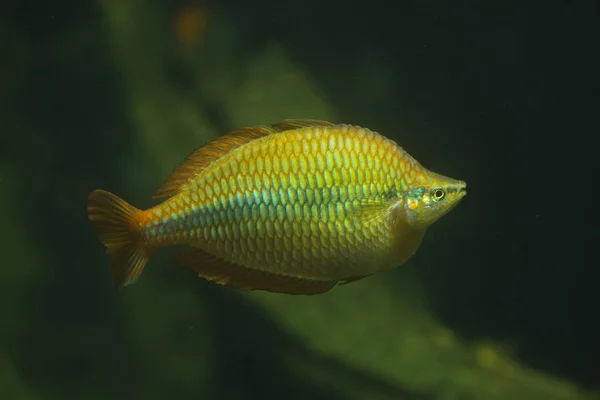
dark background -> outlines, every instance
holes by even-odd
[[[464,340],[485,338],[510,344],[523,364],[590,389],[600,389],[597,258],[592,254],[596,241],[593,206],[598,195],[593,176],[598,130],[598,4],[594,2],[407,1],[403,2],[292,1],[264,2],[233,0],[191,4],[228,17],[239,37],[235,58],[240,64],[274,39],[284,46],[294,61],[310,74],[336,108],[340,121],[367,126],[394,137],[427,168],[468,181],[468,197],[435,231],[416,258],[418,279],[425,288],[431,311]],[[177,398],[186,397],[164,377],[143,367],[144,361],[129,353],[125,317],[103,271],[87,266],[93,258],[99,267],[107,263],[85,219],[85,197],[96,186],[119,190],[121,159],[138,150],[126,99],[128,90],[103,26],[104,12],[94,1],[3,1],[0,5],[0,149],[2,181],[17,182],[18,192],[7,193],[7,185],[0,182],[0,194],[13,199],[19,210],[1,210],[20,217],[19,229],[34,247],[18,246],[11,224],[2,226],[2,245],[37,253],[44,271],[26,291],[3,284],[6,336],[3,350],[25,385],[45,398],[82,395],[93,387],[101,398],[156,383]],[[263,398],[268,397],[335,398],[335,389],[314,386],[281,365],[280,346],[301,353],[304,345],[286,337],[272,320],[237,295],[187,277],[177,280],[166,272],[167,285],[183,285],[201,301],[220,306],[208,312],[217,360],[210,372],[216,398]],[[365,97],[361,91],[361,68],[370,62],[386,65],[385,96]],[[233,128],[219,101],[202,99],[197,104],[222,133]],[[187,69],[176,57],[167,55],[159,65],[173,85],[187,85]],[[396,390],[365,373],[337,365],[348,375],[381,393]],[[187,2],[153,1],[166,19]],[[3,258],[2,270],[23,269],[18,260]],[[413,134],[405,139],[395,131],[399,123]],[[330,365],[337,362],[314,355],[316,364]],[[159,290],[148,303],[163,301]],[[256,354],[256,345],[271,349]],[[156,186],[165,177],[151,177]],[[253,328],[243,329],[247,320]]]

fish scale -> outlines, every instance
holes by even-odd
[[[279,134],[236,150],[216,161],[175,197],[156,208],[171,216],[166,225],[159,221],[158,228],[145,235],[150,245],[194,244],[228,261],[261,270],[268,266],[270,272],[322,279],[330,276],[332,266],[343,272],[367,273],[380,265],[360,265],[371,261],[373,252],[391,236],[385,226],[370,226],[354,219],[348,210],[352,208],[354,199],[381,195],[387,192],[397,178],[392,154],[402,152],[392,142],[365,129],[343,126],[335,129],[321,129],[305,128],[292,135]],[[143,231],[155,226],[151,216]],[[189,229],[190,223],[185,221],[195,221],[199,228]],[[237,175],[238,179],[229,181],[230,174]],[[309,155],[301,152],[307,147],[311,149]],[[161,229],[166,233],[162,235],[153,234]]]
[[[355,281],[379,271],[400,265],[416,252],[428,226],[455,206],[465,194],[465,183],[427,170],[393,141],[367,128],[312,120],[285,120],[270,127],[256,126],[229,133],[198,149],[176,168],[155,194],[154,198],[167,198],[161,204],[142,212],[109,192],[95,189],[89,196],[88,214],[93,226],[109,254],[113,282],[118,286],[130,285],[137,279],[154,251],[161,247],[180,245],[175,257],[176,262],[193,270],[200,276],[224,285],[277,292],[311,294],[326,292],[338,283]]]

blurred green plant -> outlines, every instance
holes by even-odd
[[[4,232],[2,257],[16,267],[0,268],[0,310],[4,321],[0,335],[0,399],[195,398],[232,398],[399,399],[484,400],[507,399],[581,400],[598,398],[563,380],[525,367],[500,344],[490,341],[465,342],[427,310],[427,295],[416,277],[414,264],[312,297],[240,292],[198,280],[187,270],[160,267],[170,264],[166,255],[155,258],[139,283],[115,294],[108,285],[107,261],[84,219],[84,203],[87,188],[75,171],[57,168],[42,177],[58,187],[53,194],[32,192],[79,217],[67,220],[82,224],[66,228],[86,238],[62,248],[51,248],[29,233],[39,221],[27,217],[35,211],[23,205],[25,187],[39,176],[39,169],[24,171],[0,159],[0,222]],[[137,153],[126,157],[105,151],[125,139],[117,131],[102,139],[111,142],[94,161],[119,165],[115,184],[134,197],[147,199],[163,178],[192,150],[229,129],[283,119],[308,117],[337,120],[342,112],[282,43],[269,43],[249,51],[243,50],[240,33],[226,17],[203,9],[209,28],[197,49],[179,46],[172,30],[171,2],[152,0],[101,0],[99,32],[106,35],[112,59],[104,61],[116,70],[126,97],[122,106]],[[383,104],[391,94],[385,83],[390,73],[384,66],[365,63],[355,73],[369,75],[353,88]],[[26,149],[29,141],[39,140],[29,159],[45,161],[54,139],[27,128],[27,112],[12,120],[21,127],[17,140]],[[30,310],[57,297],[57,292],[68,292],[67,299],[49,308],[54,314],[37,313]],[[66,268],[70,256],[85,249],[85,272],[75,275],[82,265]],[[85,305],[83,314],[57,312],[78,301]],[[12,59],[15,72],[31,61],[24,57]],[[56,41],[67,43],[80,26]],[[11,82],[11,91],[20,92],[22,83]],[[56,283],[70,276],[69,286]],[[49,220],[58,227],[65,219]],[[49,269],[52,260],[62,264]]]
[[[278,325],[307,344],[310,350],[334,359],[412,392],[443,399],[582,399],[587,397],[570,383],[528,370],[498,345],[484,342],[468,344],[459,339],[439,322],[425,307],[424,293],[418,285],[410,265],[394,273],[395,279],[384,276],[370,278],[353,285],[348,285],[321,296],[303,297],[257,293],[241,294],[244,299],[258,303]],[[116,0],[106,0],[104,4],[115,40],[116,53],[131,86],[131,104],[137,123],[136,132],[147,149],[146,156],[154,161],[161,173],[175,167],[176,152],[180,156],[201,144],[196,132],[205,132],[210,137],[220,134],[208,125],[201,109],[194,107],[189,96],[175,95],[173,88],[157,68],[149,68],[144,79],[139,78],[140,65],[159,66],[165,34],[161,29],[144,30],[144,25],[161,13],[150,5],[145,7],[146,14],[142,19],[134,2],[126,3]],[[258,52],[236,60],[214,57],[225,64],[210,68],[210,48],[190,62],[196,66],[190,76],[191,86],[200,93],[198,97],[215,95],[226,117],[226,125],[231,128],[271,122],[290,117],[308,117],[335,120],[336,109],[306,72],[288,55],[280,44],[270,43]],[[316,381],[326,379],[305,369],[293,368],[298,359],[291,357],[287,367]],[[184,138],[178,145],[169,141],[178,126],[178,135]],[[210,37],[213,42],[233,44],[230,38]],[[152,34],[163,36],[148,47],[147,40]],[[338,388],[348,398],[366,398],[357,396]],[[368,398],[378,398],[377,391],[369,391]],[[207,82],[219,82],[221,90],[212,85]],[[212,88],[202,95],[203,86]],[[136,53],[124,49],[144,49]],[[143,106],[148,112],[136,113]]]

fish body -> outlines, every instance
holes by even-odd
[[[156,194],[155,198],[167,198],[163,203],[144,211],[138,210],[108,192],[98,190],[89,195],[89,216],[110,257],[113,281],[119,287],[136,281],[154,249],[180,244],[175,261],[194,270],[202,277],[224,284],[246,289],[260,289],[276,292],[313,294],[327,291],[340,282],[350,282],[402,264],[416,252],[428,226],[456,205],[465,194],[465,183],[428,171],[393,141],[366,128],[311,120],[286,120],[269,127],[252,127],[231,133],[200,148],[175,170]]]

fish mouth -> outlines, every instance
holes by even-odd
[[[467,182],[461,181],[458,187],[458,192],[457,194],[459,198],[463,198],[467,194],[466,190],[467,184],[465,183]]]

